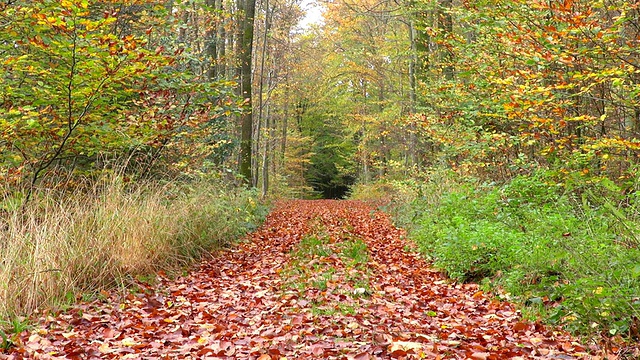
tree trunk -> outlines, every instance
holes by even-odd
[[[416,165],[417,161],[416,151],[417,151],[416,121],[415,118],[417,98],[416,66],[418,61],[417,56],[417,49],[415,24],[413,20],[410,20],[408,24],[409,29],[410,51],[411,51],[409,65],[410,96],[410,101],[409,110],[410,114],[409,133],[409,157],[409,165],[412,167]]]
[[[207,10],[212,13],[210,16],[213,23],[208,29],[205,36],[206,46],[206,54],[208,62],[207,74],[207,78],[209,81],[213,81],[217,79],[219,75],[218,70],[218,61],[219,63],[217,46],[218,40],[218,33],[217,18],[215,6],[215,0],[207,0],[206,2]]]
[[[273,133],[273,122],[270,116],[269,110],[269,106],[267,104],[266,115],[266,120],[265,129],[267,133],[265,137],[265,146],[263,155],[262,174],[262,196],[263,198],[267,196],[269,187],[269,164],[271,149],[271,145]]]
[[[440,5],[439,26],[445,38],[444,44],[448,41],[446,39],[453,34],[453,22],[451,13],[452,9],[452,0],[441,0]],[[450,51],[444,45],[441,50],[442,69],[445,79],[452,80],[454,76],[453,57]]]
[[[252,61],[253,39],[254,31],[253,31],[255,11],[255,0],[246,0],[243,4],[244,17],[242,29],[242,34],[240,47],[241,51],[239,58],[241,66],[240,69],[240,94],[245,100],[247,109],[241,116],[241,133],[240,156],[239,172],[244,178],[248,185],[252,178],[251,163],[252,165],[252,132],[253,128],[252,95]]]
[[[265,64],[267,56],[268,35],[270,26],[269,0],[264,0],[264,5],[265,15],[263,27],[263,34],[261,52],[259,92],[259,117],[258,122],[260,123],[264,117],[265,111],[264,96]],[[265,135],[265,141],[263,157],[262,172],[262,196],[265,197],[268,191],[268,183],[269,179],[268,176],[269,152],[270,148],[269,143],[271,139],[270,133]],[[265,131],[270,132],[270,121],[268,113],[265,120]]]

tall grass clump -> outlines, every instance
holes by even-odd
[[[94,186],[90,190],[78,191],[72,194],[41,190],[34,193],[31,201],[21,207],[12,206],[12,198],[4,198],[0,212],[0,319],[7,319],[56,305],[63,299],[124,283],[126,279],[160,270],[176,269],[192,263],[211,250],[224,246],[256,226],[264,215],[263,207],[257,203],[255,191],[228,187],[221,183],[208,181],[136,184],[127,186],[118,176],[114,180]]]

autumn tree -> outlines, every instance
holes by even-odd
[[[0,21],[3,29],[0,42],[2,61],[0,113],[0,167],[3,181],[34,188],[47,174],[53,183],[56,170],[89,172],[97,170],[99,154],[128,158],[140,174],[146,174],[164,158],[164,165],[180,171],[205,160],[220,149],[221,142],[214,139],[203,148],[197,139],[209,138],[218,131],[227,131],[216,120],[240,110],[230,94],[231,82],[201,82],[203,71],[200,42],[193,41],[187,46],[186,30],[175,32],[171,29],[182,29],[182,20],[197,19],[201,12],[180,8],[169,8],[152,2],[142,1],[119,5],[87,0],[61,1],[38,0],[27,3],[17,2],[3,6]],[[188,13],[174,23],[171,18],[182,11]]]
[[[244,100],[247,110],[243,112],[240,119],[241,123],[240,158],[239,171],[248,183],[252,183],[252,144],[253,126],[252,87],[252,77],[254,30],[254,24],[256,0],[238,0],[238,9],[242,15],[242,19],[240,25],[239,56],[238,54],[240,83],[239,94]]]
[[[422,136],[431,142],[451,166],[497,178],[506,179],[518,173],[530,171],[537,166],[556,167],[566,174],[600,175],[617,177],[624,176],[630,162],[635,162],[637,148],[635,132],[638,52],[636,47],[638,16],[637,6],[629,2],[615,1],[606,5],[600,2],[574,1],[550,2],[525,1],[483,2],[457,4],[444,1],[417,1],[415,14],[418,25],[419,53],[422,65],[419,69],[420,99],[423,107]]]

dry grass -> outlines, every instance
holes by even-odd
[[[255,194],[245,190],[230,190],[220,185],[205,183],[186,185],[153,185],[126,187],[116,180],[89,191],[63,196],[49,192],[38,192],[33,201],[20,210],[0,211],[0,320],[31,313],[35,310],[54,306],[66,297],[95,291],[121,283],[126,277],[152,273],[156,270],[181,267],[199,258],[209,250],[226,243],[239,236],[259,220],[259,210],[254,200]]]

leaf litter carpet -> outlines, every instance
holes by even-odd
[[[157,285],[127,296],[105,293],[102,299],[80,304],[57,316],[44,318],[31,330],[22,334],[13,352],[0,358],[83,359],[103,358],[110,359],[366,359],[562,359],[585,358],[584,348],[564,333],[523,321],[512,305],[494,300],[479,290],[477,285],[452,283],[428,266],[403,238],[403,231],[393,226],[387,216],[359,201],[290,201],[279,203],[261,228],[233,247],[222,251],[187,276],[171,280],[161,277]]]

